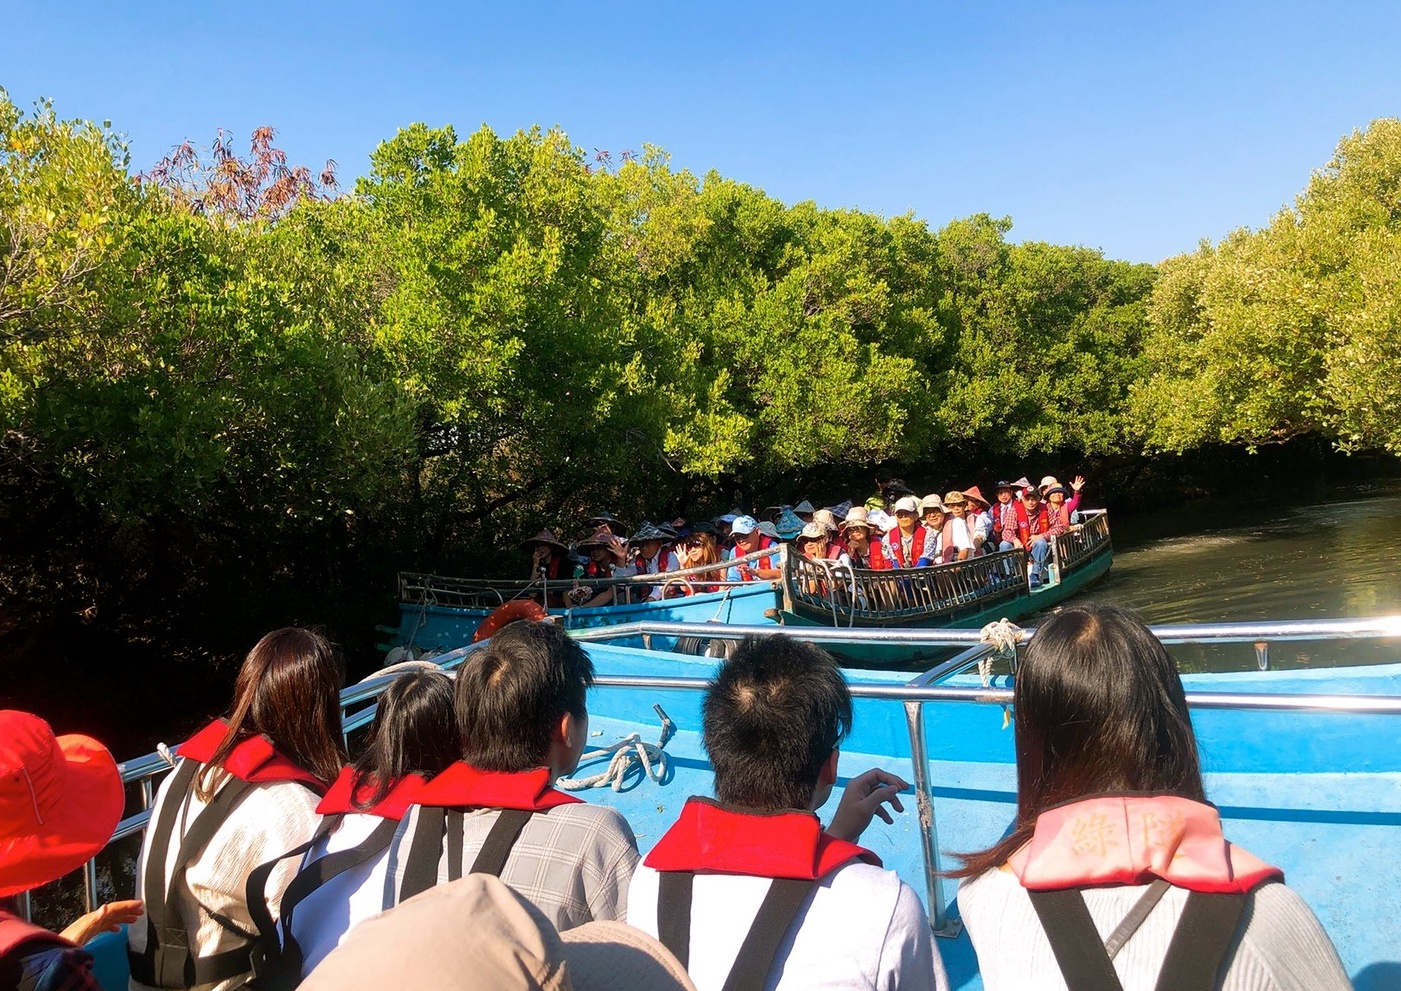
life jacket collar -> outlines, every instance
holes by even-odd
[[[257,735],[240,741],[221,764],[222,769],[235,777],[250,783],[295,782],[306,784],[320,791],[325,789],[325,783],[290,759],[279,753],[265,736]],[[219,718],[179,746],[179,756],[201,763],[208,763],[218,749],[228,731],[228,724]]]
[[[0,959],[6,958],[16,950],[32,943],[32,949],[28,952],[39,952],[46,949],[57,948],[71,948],[76,945],[59,935],[28,922],[18,916],[0,909]]]
[[[483,771],[459,760],[419,788],[414,804],[438,807],[469,807],[540,811],[568,804],[581,804],[581,800],[554,788],[550,769],[543,767],[523,772],[497,772]]]
[[[689,871],[779,878],[815,880],[848,863],[858,860],[881,867],[881,860],[871,851],[827,834],[815,814],[796,810],[772,813],[725,807],[710,799],[694,797],[687,801],[678,820],[667,832],[643,861],[646,865],[660,871]]]
[[[1246,893],[1269,879],[1283,879],[1283,872],[1225,840],[1216,807],[1174,795],[1109,795],[1089,798],[1048,809],[1038,817],[1032,839],[1009,858],[1008,865],[1026,889],[1058,890],[1099,885],[1138,885],[1159,877],[1177,887],[1205,893]]]
[[[425,783],[425,778],[416,774],[409,774],[395,781],[381,800],[365,808],[356,803],[368,801],[376,792],[375,783],[370,779],[356,780],[360,777],[352,767],[345,767],[317,806],[316,812],[321,815],[354,814],[366,814],[393,821],[401,821],[409,806],[416,803],[418,793]]]

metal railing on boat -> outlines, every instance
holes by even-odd
[[[860,641],[967,648],[903,684],[850,681],[852,696],[903,703],[909,735],[931,925],[937,935],[956,936],[958,921],[949,919],[943,893],[922,706],[930,701],[1006,705],[1014,701],[1011,688],[950,686],[944,682],[975,667],[997,649],[973,630],[875,630],[704,624],[705,637],[728,639],[784,633],[819,643]],[[1164,643],[1256,643],[1275,641],[1401,639],[1401,615],[1368,619],[1153,626],[1152,631]],[[1187,693],[1188,708],[1401,715],[1401,696],[1241,693]],[[124,784],[139,784],[141,810],[119,822],[109,844],[141,833],[149,821],[156,777],[170,770],[174,763],[159,751],[118,764]],[[377,697],[398,675],[385,675],[350,686],[341,693],[343,731],[348,734],[372,721]],[[695,636],[697,624],[645,623],[570,631],[578,640],[595,641],[638,635]],[[598,675],[594,682],[598,687],[703,691],[710,681],[700,677]],[[89,912],[98,906],[98,878],[94,859],[83,866],[85,902]],[[483,642],[431,659],[447,670],[454,669]],[[29,916],[29,897],[20,897],[21,913]]]

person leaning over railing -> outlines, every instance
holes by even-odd
[[[0,711],[0,989],[30,991],[102,991],[93,973],[93,956],[80,946],[101,932],[111,931],[140,917],[140,901],[113,902],[85,915],[58,934],[28,923],[20,914],[15,898],[80,868],[107,844],[122,815],[124,798],[120,773],[108,750],[90,737],[75,735],[56,737],[47,722],[32,714],[10,710]]]
[[[316,808],[323,818],[312,841],[257,869],[249,883],[249,897],[261,942],[260,979],[277,972],[277,981],[259,985],[269,990],[293,986],[339,944],[357,923],[381,912],[389,848],[396,827],[427,781],[449,767],[461,754],[452,680],[442,671],[425,669],[401,674],[380,694],[364,752],[351,767],[345,768]],[[282,899],[280,925],[273,925],[270,911],[257,911],[265,875],[287,858],[303,865]]]
[[[158,791],[136,869],[137,891],[146,904],[146,919],[128,929],[131,988],[228,989],[240,986],[249,978],[255,928],[245,893],[254,868],[311,839],[320,821],[316,808],[329,783],[337,777],[346,758],[341,735],[339,692],[344,677],[338,652],[324,636],[306,629],[286,628],[267,634],[251,649],[238,673],[229,720],[217,720],[179,747],[179,760]],[[276,907],[297,869],[295,861],[281,863],[267,882],[268,902]]]
[[[966,879],[957,896],[961,915],[974,944],[986,991],[1038,991],[1096,989],[1213,991],[1347,991],[1351,986],[1328,936],[1303,901],[1282,883],[1281,872],[1224,840],[1218,811],[1206,801],[1194,735],[1181,682],[1166,648],[1131,614],[1114,606],[1094,605],[1064,608],[1039,626],[1017,671],[1014,706],[1018,804],[1012,832],[992,847],[963,857],[964,865],[950,875]]]

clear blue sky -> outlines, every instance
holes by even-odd
[[[784,199],[895,214],[911,211],[934,225],[981,211],[1013,217],[1013,237],[1096,247],[1114,257],[1153,262],[1241,226],[1261,226],[1327,162],[1339,138],[1379,116],[1401,116],[1401,2],[1162,3],[946,2],[857,4],[532,2],[318,3],[136,3],[0,0],[0,82],[21,105],[52,96],[61,115],[110,120],[129,137],[134,167],[145,168],[186,137],[206,144],[220,125],[245,138],[256,125],[272,124],[294,161],[315,166],[334,157],[347,184],[365,170],[373,147],[408,122],[451,123],[464,135],[485,122],[499,132],[558,123],[587,150],[663,146],[677,165],[702,173],[712,168]]]

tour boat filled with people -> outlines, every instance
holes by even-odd
[[[97,740],[56,736],[38,717],[0,712],[0,795],[7,832],[0,853],[0,960],[22,988],[381,988],[389,985],[526,988],[1014,988],[1391,989],[1401,980],[1395,922],[1401,906],[1401,662],[1327,668],[1330,644],[1370,640],[1389,652],[1401,641],[1401,618],[1148,627],[1117,606],[1067,604],[1029,631],[1004,622],[995,631],[717,625],[710,635],[731,645],[719,658],[638,646],[685,632],[678,623],[569,630],[550,620],[518,620],[436,657],[411,660],[343,690],[335,650],[320,634],[295,628],[271,632],[248,653],[228,708],[187,741],[117,766]],[[955,652],[921,674],[842,669],[828,650],[885,640]],[[81,872],[89,913],[60,933],[25,921],[65,873]],[[1182,644],[1238,652],[1244,672],[1180,675],[1170,652]],[[1271,670],[1269,644],[1307,640],[1324,667]],[[119,841],[140,836],[140,855],[124,875]],[[109,891],[141,900],[99,906],[99,879]]]
[[[1066,486],[1048,475],[1035,485],[1027,478],[997,482],[991,503],[977,486],[918,498],[899,482],[889,483],[863,506],[847,501],[819,510],[806,500],[753,514],[737,509],[710,520],[642,523],[631,531],[607,510],[583,521],[584,533],[570,546],[545,529],[521,544],[530,554],[530,577],[522,580],[467,579],[408,572],[399,575],[400,624],[386,649],[394,660],[441,653],[471,638],[483,638],[507,621],[553,615],[570,630],[641,622],[882,628],[978,628],[1003,618],[1016,620],[1062,602],[1107,574],[1113,560],[1107,512],[1080,508],[1084,477],[1077,476]],[[853,662],[877,666],[930,658],[930,651],[853,640],[842,657]],[[645,645],[696,653],[718,646],[700,631],[694,635],[650,641]]]

